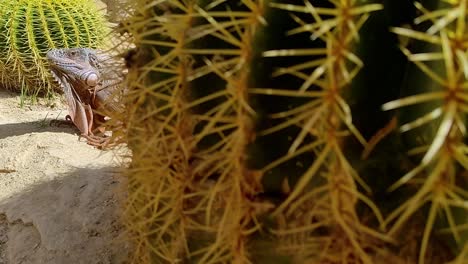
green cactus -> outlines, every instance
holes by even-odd
[[[93,0],[0,0],[0,69],[1,85],[11,90],[20,91],[24,95],[36,97],[39,93],[50,94],[53,88],[45,58],[46,52],[52,48],[83,47],[102,48],[109,33],[109,27],[105,21],[103,13],[99,11]]]
[[[124,137],[132,151],[132,160],[126,172],[128,177],[127,226],[135,241],[134,263],[440,263],[452,260],[456,263],[467,263],[466,228],[468,191],[466,173],[465,119],[468,64],[467,55],[466,0],[411,2],[358,0],[298,1],[248,0],[234,1],[172,0],[147,2],[142,0],[135,3],[136,13],[125,24],[137,47],[136,54],[127,58],[128,70],[125,114],[112,117],[126,126],[125,131],[114,131],[115,138]]]

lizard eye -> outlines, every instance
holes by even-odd
[[[94,67],[96,68],[100,68],[100,67],[97,57],[90,54],[89,59],[90,64]]]

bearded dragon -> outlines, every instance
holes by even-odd
[[[114,74],[109,74],[109,67],[102,66],[111,58],[100,51],[88,48],[67,48],[65,49],[53,49],[49,51],[46,56],[53,76],[59,84],[63,91],[68,105],[69,115],[65,118],[72,122],[79,130],[82,136],[87,139],[88,144],[96,146],[101,146],[108,140],[104,133],[105,113],[109,111],[119,111],[120,107],[117,101],[113,97],[116,90],[122,79]]]

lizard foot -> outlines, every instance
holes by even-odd
[[[102,149],[108,146],[109,146],[110,138],[110,137],[103,136],[89,135],[82,134],[81,136],[80,134],[80,138],[82,137],[86,138],[88,144],[98,148],[98,149]]]

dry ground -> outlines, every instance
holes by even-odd
[[[128,252],[127,247],[122,241],[119,206],[121,181],[118,171],[118,162],[115,153],[96,149],[86,144],[83,140],[78,141],[77,131],[72,127],[56,127],[48,125],[51,119],[63,119],[68,112],[62,103],[57,102],[56,107],[52,109],[41,104],[19,108],[19,96],[0,90],[0,172],[0,195],[0,264],[39,263],[123,263]],[[6,174],[5,170],[15,170]]]

